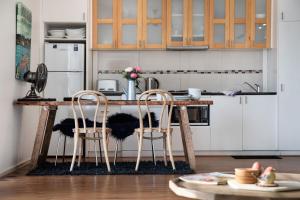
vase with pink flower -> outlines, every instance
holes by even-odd
[[[141,67],[137,66],[135,67],[128,67],[124,70],[123,75],[127,80],[127,84],[126,99],[129,100],[136,100],[136,88],[137,80],[140,76],[141,71]]]

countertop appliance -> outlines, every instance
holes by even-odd
[[[98,82],[97,87],[98,91],[101,91],[114,92],[118,91],[118,82],[117,80],[107,79],[99,79]]]
[[[188,113],[190,126],[210,126],[210,106],[208,105],[196,105],[192,106],[187,106],[187,111]],[[175,126],[179,126],[179,117],[180,107],[176,106],[174,106],[171,118],[171,125]]]
[[[85,89],[85,45],[78,43],[45,43],[45,64],[48,69],[48,76],[47,87],[45,88],[44,95],[47,98],[55,98],[59,101],[62,101],[64,97],[71,97],[77,92],[81,90]],[[73,118],[73,115],[71,107],[61,107],[57,112],[56,117],[55,124],[66,118]],[[51,142],[49,151],[49,155],[55,155],[56,151],[56,146],[59,134],[53,134]],[[67,144],[66,147],[66,155],[72,155],[73,145]],[[72,140],[67,140],[68,143],[72,143]],[[61,148],[58,152],[62,152]],[[62,149],[63,145],[60,145]]]
[[[153,89],[158,89],[159,87],[159,82],[156,78],[150,77],[148,77],[144,79],[145,81],[145,91]]]
[[[208,105],[196,105],[192,106],[187,106],[187,111],[188,113],[190,126],[210,126],[210,106]],[[179,126],[179,117],[180,107],[176,106],[174,106],[171,118],[171,125],[174,126]],[[173,96],[176,99],[189,99],[188,92],[187,90],[182,90],[176,91],[172,90],[174,91],[169,91]]]

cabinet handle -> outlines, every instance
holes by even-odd
[[[239,103],[242,104],[242,97],[240,95]]]
[[[281,12],[281,19],[284,20],[284,12]]]
[[[83,12],[82,17],[84,22],[86,20],[85,17],[86,19],[85,14],[85,12]]]
[[[284,84],[280,84],[280,91],[283,92],[284,92],[285,88],[284,89]]]
[[[143,47],[142,46],[142,41],[140,39],[139,44],[139,48]]]
[[[245,96],[245,104],[248,104],[248,98],[249,97]]]

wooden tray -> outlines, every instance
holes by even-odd
[[[287,191],[300,190],[300,182],[296,181],[275,181],[276,184],[278,184],[278,186],[272,187],[264,187],[258,186],[255,184],[241,184],[236,181],[237,180],[231,179],[233,180],[228,180],[228,184],[231,188],[235,189],[246,190],[260,191],[267,192],[278,192]],[[300,199],[300,196],[299,197]]]
[[[273,192],[263,191],[265,192],[260,191],[240,190],[235,189],[231,188],[227,185],[205,185],[201,184],[187,183],[182,181],[178,178],[169,181],[169,187],[176,195],[193,199],[212,200],[268,200],[272,199],[281,200],[296,199],[300,200],[300,191],[291,191]],[[278,180],[283,180],[300,181],[300,174],[283,174],[277,173]]]

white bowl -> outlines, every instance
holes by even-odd
[[[188,88],[188,93],[191,97],[193,99],[200,99],[201,95],[201,89],[195,88]]]
[[[65,30],[66,34],[70,36],[71,35],[85,35],[86,32],[84,28],[80,28],[78,29],[67,29]]]
[[[65,31],[63,30],[48,30],[48,34],[51,36],[56,37],[64,37],[65,35]]]

